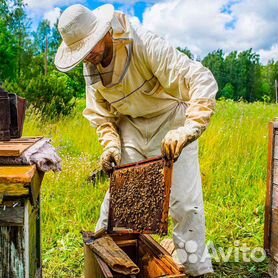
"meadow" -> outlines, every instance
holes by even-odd
[[[258,102],[248,104],[243,102],[223,101],[218,101],[216,112],[208,129],[200,138],[200,160],[203,183],[207,231],[207,240],[212,243],[216,249],[227,250],[235,245],[252,249],[263,246],[264,209],[266,188],[268,132],[268,124],[273,118],[278,116],[278,105]],[[51,139],[63,159],[63,171],[59,173],[46,173],[42,188],[42,226],[43,270],[45,278],[82,277],[84,265],[83,254],[83,245],[80,230],[93,231],[98,217],[101,203],[109,184],[108,179],[101,179],[94,184],[87,180],[91,173],[99,168],[98,160],[102,150],[98,142],[95,131],[86,120],[81,116],[85,103],[81,100],[72,114],[55,121],[44,121],[36,111],[29,111],[27,117],[24,130],[24,135],[41,135]],[[267,267],[267,259],[259,263],[242,261],[243,255],[249,252],[240,248],[240,262],[235,262],[233,253],[229,262],[225,262],[214,259],[215,277],[266,277]],[[173,227],[170,221],[169,238]],[[156,236],[157,241],[162,240]]]

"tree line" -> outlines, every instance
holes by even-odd
[[[75,70],[66,74],[58,72],[53,63],[55,54],[61,40],[56,24],[52,27],[48,21],[44,20],[40,21],[35,31],[32,31],[32,22],[26,13],[26,6],[22,0],[0,0],[0,84],[7,90],[18,94],[26,98],[34,107],[39,109],[44,114],[53,117],[62,114],[66,114],[70,113],[75,104],[76,99],[84,97],[84,82],[82,72],[82,65]],[[278,79],[278,62],[273,60],[269,61],[267,65],[261,65],[259,55],[251,49],[239,52],[235,51],[228,54],[224,53],[221,48],[208,54],[202,59],[196,58],[212,71],[218,83],[219,89],[217,98],[226,98],[234,100],[259,101],[275,102],[275,96],[274,81]],[[182,52],[194,59],[192,54],[188,48],[177,48]]]

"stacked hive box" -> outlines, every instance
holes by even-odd
[[[269,150],[268,167],[267,190],[266,206],[265,217],[265,237],[264,241],[265,249],[270,258],[270,262],[269,273],[272,277],[278,277],[278,118],[270,123],[269,128]]]
[[[0,165],[0,278],[37,278],[42,277],[41,270],[41,247],[40,214],[40,187],[43,176],[43,174],[37,171],[36,166],[14,166]],[[18,156],[29,146],[31,146],[37,139],[19,139],[14,141],[4,142],[0,142],[0,156]]]

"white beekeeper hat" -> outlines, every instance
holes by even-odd
[[[72,69],[80,63],[90,52],[95,46],[105,35],[109,31],[114,13],[114,7],[110,4],[103,5],[92,11],[85,7],[79,4],[68,7],[62,14],[58,23],[58,28],[63,40],[57,51],[54,62],[58,70],[66,72]]]

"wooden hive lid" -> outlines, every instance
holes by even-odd
[[[12,139],[9,141],[0,141],[0,157],[18,157],[25,151],[37,142],[43,138],[41,137],[21,137],[23,138]]]
[[[14,183],[21,184],[31,184],[33,178],[36,172],[36,167],[35,165],[32,165],[28,166],[0,166],[0,183],[11,184],[16,184]]]
[[[159,156],[159,157],[152,158],[135,163],[120,166],[115,168],[110,179],[110,197],[108,219],[108,233],[119,232],[117,233],[125,232],[146,233],[166,235],[168,231],[168,218],[170,194],[172,179],[172,166]]]
[[[36,170],[36,165],[32,165],[28,166],[0,166],[0,205],[3,201],[8,200],[30,198],[32,204],[35,204],[40,192],[41,184],[43,177],[43,173]]]

